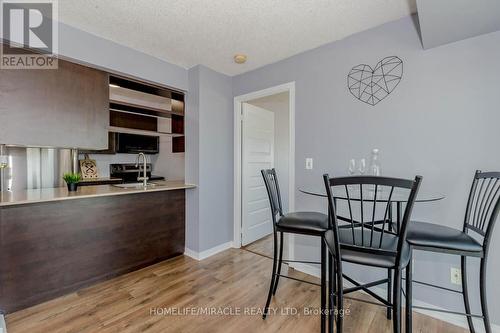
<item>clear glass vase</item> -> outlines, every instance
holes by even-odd
[[[381,169],[379,157],[379,149],[373,149],[371,155],[370,166],[369,171],[371,175],[376,176],[380,176],[381,174]]]
[[[373,176],[380,176],[381,174],[381,169],[379,155],[379,149],[373,149],[371,155],[370,165],[369,170],[369,174]],[[370,196],[373,196],[375,192],[375,185],[371,185],[373,186],[369,186],[369,190]],[[381,192],[382,188],[377,188],[377,193]]]

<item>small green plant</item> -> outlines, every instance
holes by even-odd
[[[78,183],[81,179],[81,177],[80,173],[65,173],[63,176],[64,181],[68,184]]]

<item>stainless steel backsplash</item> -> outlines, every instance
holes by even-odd
[[[78,170],[74,160],[75,155],[71,149],[43,148],[34,148],[6,147],[9,163],[7,168],[3,169],[0,176],[0,190],[19,190],[28,189],[47,188],[65,186],[62,177],[64,173]]]

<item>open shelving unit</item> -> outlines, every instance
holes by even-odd
[[[156,86],[151,85],[117,76],[110,75],[109,80],[110,97],[109,102],[110,115],[109,132],[153,136],[163,136],[172,137],[172,149],[173,153],[181,153],[185,151],[184,142],[184,94]]]

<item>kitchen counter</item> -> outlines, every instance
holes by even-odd
[[[128,189],[107,185],[80,187],[77,192],[68,193],[67,188],[57,188],[8,192],[2,194],[0,205],[0,250],[0,311],[8,314],[76,291],[85,287],[156,263],[183,254],[185,250],[185,228],[186,190],[195,186],[179,181],[157,182],[158,186],[145,189]]]
[[[150,192],[169,191],[174,190],[195,188],[197,185],[187,184],[182,181],[155,181],[156,186],[145,189],[139,188],[121,188],[110,185],[100,185],[79,187],[77,192],[68,192],[66,187],[38,189],[23,190],[10,192],[0,192],[0,207],[47,202],[77,199],[100,197],[122,195]]]

